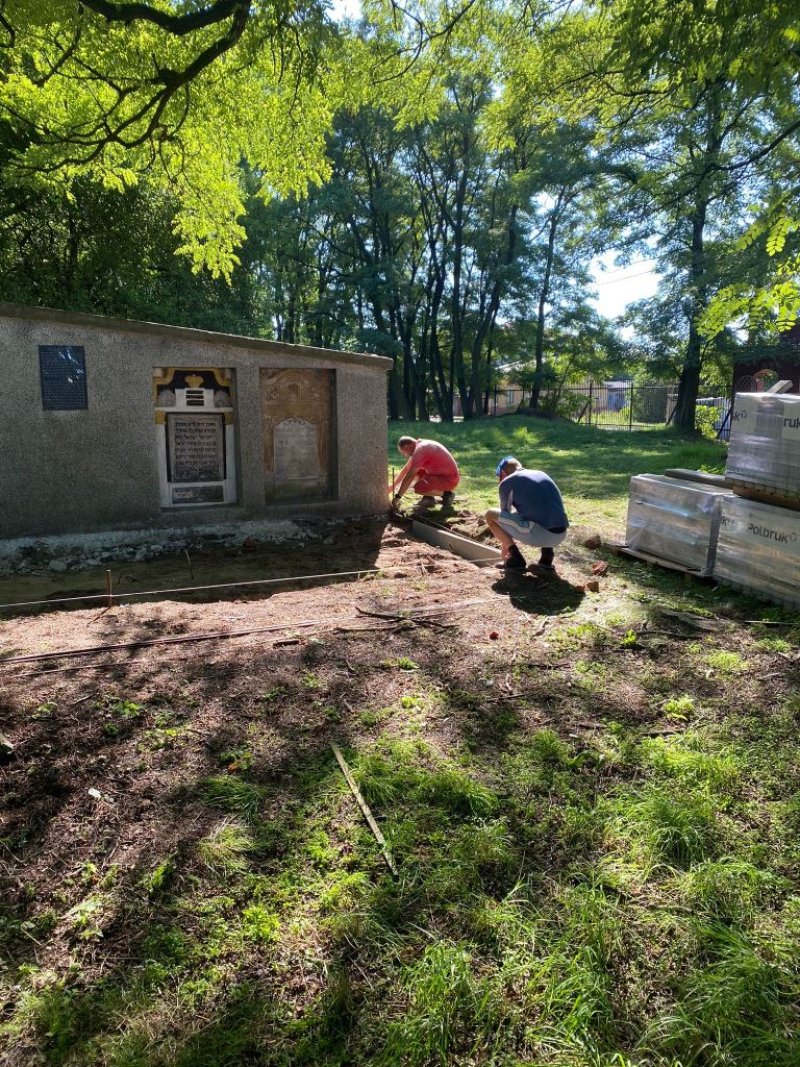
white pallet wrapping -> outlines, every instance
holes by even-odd
[[[800,497],[800,395],[788,394],[737,393],[733,411],[726,474],[729,479],[757,487],[765,487],[786,495]]]
[[[800,609],[800,512],[734,496],[723,500],[718,543],[713,573],[716,579],[759,597]]]
[[[712,573],[720,520],[722,500],[733,495],[729,489],[660,475],[644,474],[631,478],[627,522],[626,545],[630,549],[678,564],[704,575]]]

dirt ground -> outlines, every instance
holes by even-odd
[[[407,659],[433,672],[452,690],[473,688],[478,674],[502,702],[505,673],[515,658],[535,656],[536,641],[552,618],[575,611],[587,595],[581,586],[591,575],[591,552],[565,547],[557,574],[506,577],[493,567],[482,568],[412,538],[405,530],[380,522],[342,527],[334,544],[267,547],[236,560],[195,560],[195,583],[224,572],[224,580],[261,580],[293,574],[379,570],[338,580],[326,578],[241,590],[201,603],[186,597],[149,598],[104,610],[101,604],[8,617],[0,623],[0,722],[15,754],[1,769],[0,838],[13,839],[24,829],[28,885],[16,884],[11,862],[11,895],[41,893],[57,869],[73,864],[79,843],[99,863],[112,847],[116,863],[136,864],[153,834],[170,835],[181,785],[219,767],[217,756],[249,722],[263,723],[258,755],[273,775],[287,773],[303,750],[357,740],[356,710],[391,703],[404,675],[382,668],[382,661]],[[167,638],[260,629],[266,632],[188,643],[135,646],[81,658],[68,656],[25,663],[10,662],[18,657]],[[179,741],[157,748],[147,760],[130,741],[134,721],[139,734],[144,716],[155,730],[176,730]],[[139,565],[136,586],[176,576],[155,565]],[[169,729],[155,725],[161,706],[176,714]],[[264,704],[264,694],[280,687],[282,699]],[[76,595],[80,575],[57,595]],[[142,711],[118,712],[127,700]],[[402,617],[422,610],[419,621]]]
[[[328,797],[325,775],[338,776],[331,742],[353,758],[388,741],[420,737],[434,754],[456,761],[469,753],[499,754],[514,736],[534,737],[546,727],[587,753],[607,719],[647,736],[684,730],[680,716],[665,715],[665,702],[678,684],[722,712],[729,706],[725,679],[680,657],[708,655],[700,640],[738,641],[726,618],[680,612],[642,615],[633,635],[627,613],[644,608],[630,566],[611,560],[607,575],[592,574],[603,552],[586,547],[588,530],[574,529],[558,553],[555,574],[511,574],[476,565],[412,538],[402,524],[380,520],[341,525],[325,538],[136,564],[114,572],[114,588],[120,593],[203,583],[293,579],[269,585],[137,598],[105,610],[103,602],[4,613],[0,626],[0,733],[14,749],[0,752],[0,1024],[25,1015],[25,981],[56,999],[39,1001],[37,1022],[14,1032],[3,1067],[58,1063],[78,1030],[102,1026],[68,998],[126,988],[129,975],[147,966],[148,930],[175,917],[158,887],[166,869],[180,870],[180,886],[195,893],[199,930],[204,896],[216,892],[201,859],[221,825],[214,789],[243,804],[256,795],[261,836],[308,810],[311,777]],[[258,956],[244,967],[300,1016],[323,988],[323,972],[288,926],[268,974]],[[749,641],[750,674],[734,676],[739,698],[753,705],[786,700],[796,684],[795,654],[768,652]],[[0,601],[96,593],[102,573],[0,582]],[[279,884],[286,859],[279,834],[261,861]],[[352,836],[333,827],[331,852],[353,850]],[[373,875],[383,870],[379,849],[368,838]],[[603,629],[607,639],[593,651],[576,651]],[[557,863],[544,843],[540,861],[548,871]],[[348,818],[360,825],[360,814],[347,794]],[[596,659],[575,673],[579,654]],[[62,1015],[47,1015],[61,996]],[[377,802],[378,821],[391,815]],[[459,528],[477,530],[466,516]]]
[[[132,887],[158,856],[187,854],[209,828],[209,808],[196,802],[197,783],[219,773],[235,773],[246,749],[249,774],[270,789],[276,810],[292,802],[294,777],[305,764],[330,754],[330,741],[355,748],[392,729],[379,710],[403,699],[419,668],[445,697],[425,723],[427,741],[446,749],[475,740],[484,744],[508,717],[518,695],[510,682],[513,665],[559,660],[543,648],[543,635],[579,612],[592,612],[596,595],[584,591],[594,555],[576,542],[563,546],[557,574],[505,576],[494,567],[482,568],[414,539],[402,528],[382,521],[340,526],[333,543],[266,547],[229,559],[194,559],[195,584],[213,575],[250,580],[365,569],[372,572],[340,579],[322,578],[223,593],[224,599],[149,598],[103,610],[103,603],[6,617],[0,624],[0,731],[14,747],[0,767],[0,886],[7,913],[25,926],[49,915],[69,916],[42,941],[34,935],[16,942],[14,966],[27,959],[46,972],[63,973],[74,951],[75,917],[68,910],[82,900],[84,872],[116,870]],[[97,949],[82,952],[83,978],[90,982],[131,955],[134,918],[124,910],[106,919]],[[154,563],[130,571],[132,587],[177,577]],[[16,658],[129,643],[125,649],[17,663]],[[173,644],[135,643],[250,630],[239,636]],[[520,712],[545,725],[549,707],[546,699]],[[10,1062],[26,1063],[22,1045]],[[86,579],[71,577],[71,593]]]

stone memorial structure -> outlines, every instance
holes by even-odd
[[[0,358],[4,373],[0,401],[0,540],[127,529],[188,527],[248,520],[381,514],[387,507],[386,375],[392,361],[378,356],[282,344],[254,338],[0,303]]]
[[[264,442],[265,489],[268,499],[279,500],[301,493],[312,498],[325,498],[333,479],[331,436],[334,381],[326,370],[261,369],[260,384]]]

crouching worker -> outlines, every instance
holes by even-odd
[[[499,480],[500,509],[490,509],[485,516],[489,528],[502,546],[503,561],[499,566],[509,569],[525,570],[526,562],[516,542],[540,548],[541,552],[538,567],[545,570],[553,570],[554,549],[565,539],[569,524],[560,492],[551,478],[542,471],[525,469],[514,456],[505,456],[494,471]]]
[[[444,446],[435,441],[403,436],[398,441],[398,449],[408,460],[390,487],[393,507],[397,507],[401,498],[411,487],[421,498],[417,503],[423,507],[434,507],[437,495],[441,495],[444,506],[451,507],[460,477],[457,465],[453,457]]]

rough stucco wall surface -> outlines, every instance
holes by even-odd
[[[3,442],[0,451],[3,506],[0,533],[7,537],[111,527],[141,518],[148,522],[157,518],[160,512],[153,424],[152,371],[129,338],[65,324],[51,324],[2,318],[0,322],[0,350],[5,382],[2,399]],[[45,411],[42,404],[38,349],[39,344],[83,345],[86,353],[89,410],[80,411]]]
[[[338,458],[338,479],[341,495],[352,499],[357,511],[367,514],[384,512],[387,508],[387,428],[385,376],[354,368],[345,368],[337,376],[337,434],[340,444]]]
[[[0,538],[39,536],[147,525],[162,527],[246,519],[378,513],[386,508],[386,360],[261,342],[204,333],[33,309],[0,307],[0,366],[4,372],[0,398]],[[153,368],[168,366],[230,367],[235,373],[237,504],[199,509],[164,509],[160,506],[153,396]],[[306,506],[295,504],[265,505],[262,461],[263,447],[258,373],[261,367],[318,367],[336,370],[337,499]],[[83,345],[86,359],[88,411],[44,411],[42,406],[38,345]]]

